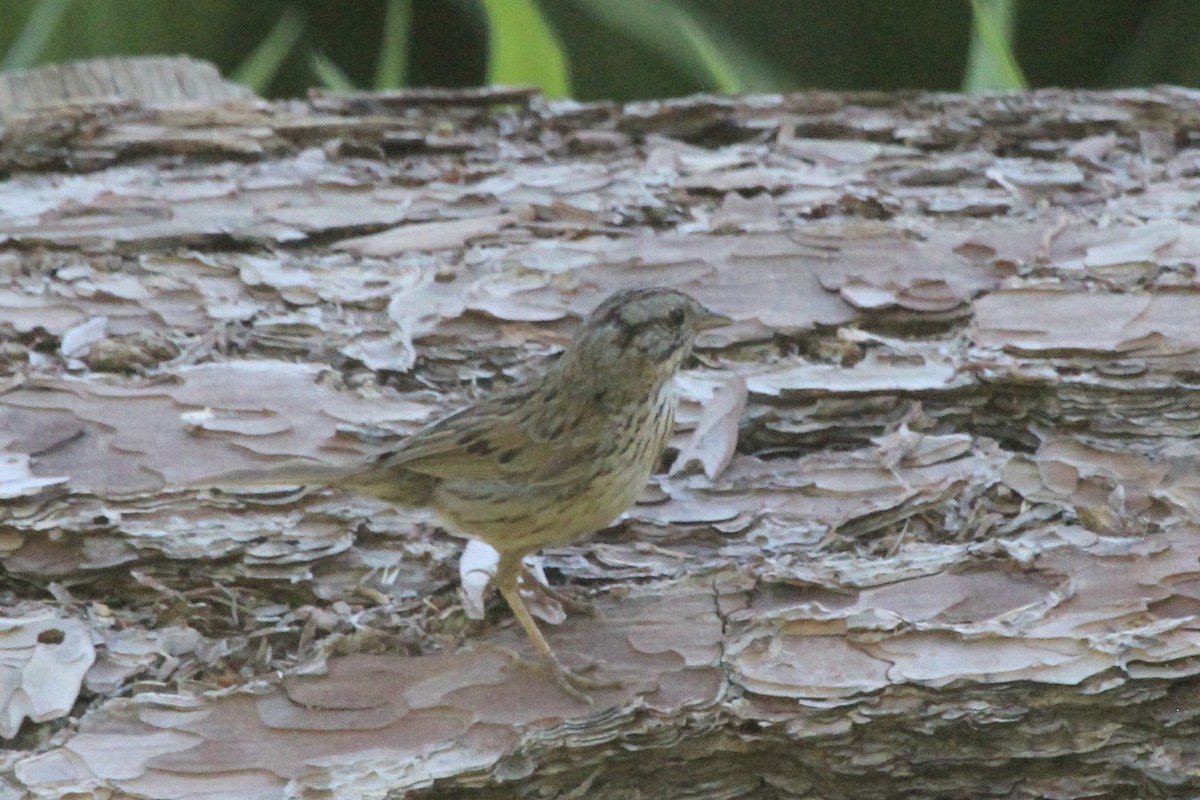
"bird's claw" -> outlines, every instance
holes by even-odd
[[[596,605],[589,601],[581,599],[574,594],[551,587],[542,585],[539,589],[568,612],[573,615],[595,618],[602,616]]]
[[[528,567],[523,565],[523,571],[521,577],[521,589],[545,597],[558,604],[570,614],[594,618],[602,616],[597,607],[593,603],[579,598],[577,593],[553,587],[543,581],[538,579]]]
[[[593,670],[598,666],[594,660],[575,670],[567,667],[556,659],[547,659],[542,662],[559,688],[572,697],[586,703],[589,707],[594,706],[594,702],[590,696],[584,693],[585,690],[610,689],[621,687],[621,682],[615,679],[599,679],[586,676],[581,673]]]
[[[562,691],[573,698],[593,707],[595,702],[584,692],[591,690],[621,688],[621,681],[614,679],[598,679],[582,674],[595,670],[598,665],[596,661],[590,660],[575,669],[567,667],[554,657],[532,660],[521,656],[507,648],[502,648],[507,652],[521,665],[548,673],[550,677]]]

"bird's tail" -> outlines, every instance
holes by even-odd
[[[353,467],[342,467],[306,462],[287,462],[272,467],[231,471],[189,483],[189,488],[241,488],[264,487],[318,486],[334,486],[345,483],[355,471]]]
[[[308,462],[287,462],[270,468],[231,471],[188,484],[188,488],[217,488],[221,489],[324,486],[348,489],[402,506],[411,507],[428,504],[437,481],[434,477],[400,469],[379,468],[373,464],[354,464],[339,467]]]

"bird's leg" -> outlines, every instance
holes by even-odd
[[[600,681],[583,676],[569,669],[558,660],[536,624],[519,593],[519,584],[523,570],[523,554],[514,552],[501,552],[496,577],[499,590],[528,636],[542,661],[559,687],[568,694],[592,706],[592,700],[580,690],[586,689],[613,688],[621,684],[611,681]]]
[[[530,591],[544,595],[560,605],[569,612],[573,614],[594,617],[601,615],[593,603],[580,599],[573,593],[569,593],[551,586],[537,577],[522,560],[521,564],[520,585]]]

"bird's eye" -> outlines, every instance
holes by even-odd
[[[677,327],[682,326],[685,318],[685,311],[681,308],[675,308],[670,311],[668,317],[671,324]]]

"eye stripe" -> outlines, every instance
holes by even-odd
[[[666,328],[664,320],[660,319],[649,319],[635,323],[628,323],[623,320],[618,320],[616,324],[620,331],[619,345],[623,348],[628,347],[634,338],[645,332],[654,328]]]

